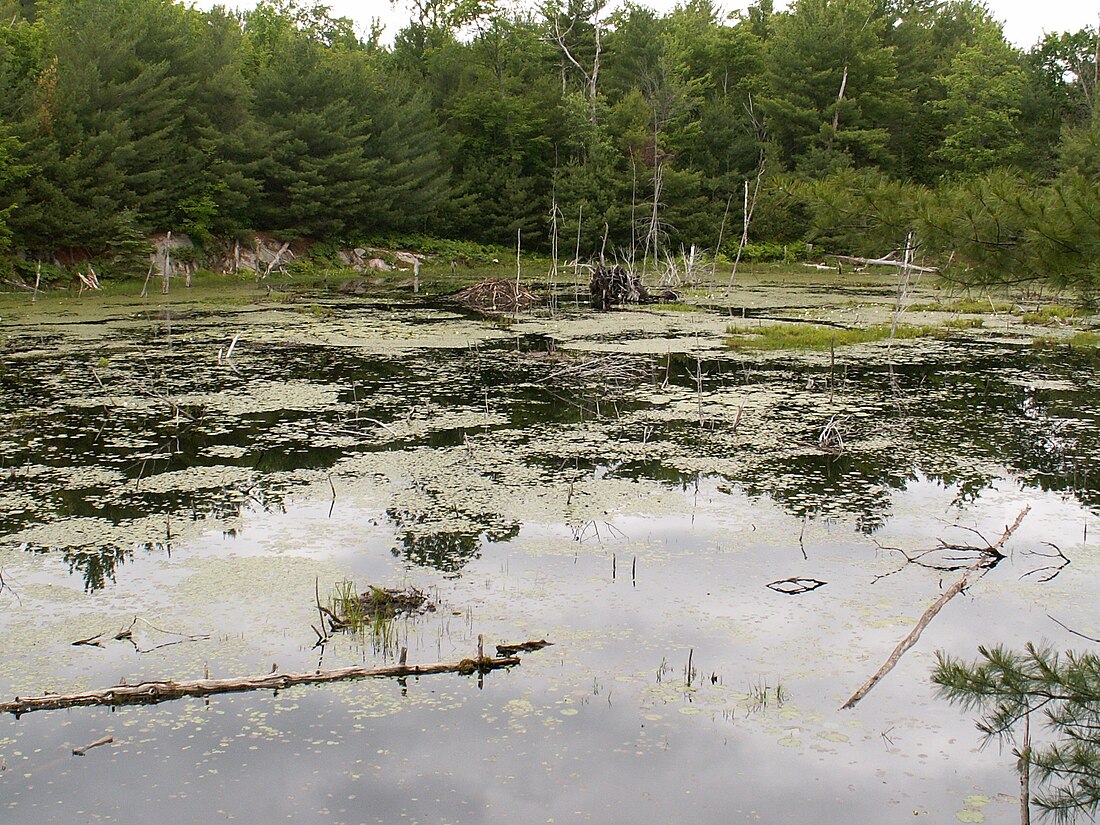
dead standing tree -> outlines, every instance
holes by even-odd
[[[644,72],[641,79],[642,95],[650,109],[652,130],[652,141],[642,156],[645,165],[652,170],[652,197],[644,239],[642,274],[644,275],[651,260],[655,268],[661,264],[661,242],[667,235],[662,217],[665,166],[675,159],[675,155],[662,149],[662,142],[668,127],[690,110],[693,102],[690,89],[668,65],[669,57],[662,52],[656,67],[651,71]]]
[[[598,116],[597,97],[602,48],[602,34],[600,16],[606,4],[606,0],[568,0],[565,7],[556,2],[547,2],[541,7],[542,14],[552,26],[550,38],[561,53],[562,58],[560,66],[562,93],[567,93],[569,69],[573,68],[579,73],[584,95],[588,103],[590,121],[595,126]],[[580,40],[584,26],[591,26],[593,42],[590,69],[581,63],[582,58],[587,63],[587,55],[580,55]]]

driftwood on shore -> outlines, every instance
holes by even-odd
[[[154,704],[186,697],[202,697],[219,694],[260,690],[278,690],[297,685],[369,678],[404,678],[446,673],[469,675],[520,665],[521,659],[513,653],[519,650],[536,650],[551,643],[541,641],[497,646],[512,653],[495,657],[484,656],[480,639],[478,655],[455,662],[409,665],[404,663],[404,651],[401,664],[378,667],[355,666],[298,673],[272,673],[256,676],[220,679],[170,680],[149,680],[134,684],[121,683],[107,688],[68,694],[49,693],[33,697],[17,697],[11,701],[0,703],[0,711],[19,715],[35,711],[87,706],[116,706],[136,704]]]
[[[917,642],[924,629],[948,602],[968,585],[972,576],[980,577],[1004,558],[1003,547],[1019,526],[1031,509],[1029,505],[1024,507],[1011,525],[1007,526],[998,540],[985,546],[967,545],[949,545],[941,541],[938,549],[947,549],[977,554],[978,558],[965,570],[960,578],[950,587],[927,609],[907,636],[899,643],[879,670],[842,705],[840,709],[850,709],[869,693],[893,668],[904,654]]]

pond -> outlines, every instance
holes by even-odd
[[[474,655],[478,642],[553,641],[503,672],[352,681],[126,707],[85,707],[0,717],[0,809],[4,823],[287,821],[321,823],[1006,821],[1017,816],[1015,757],[983,742],[969,715],[938,698],[929,678],[937,649],[972,659],[979,644],[1083,646],[1075,632],[1098,636],[1100,397],[1096,349],[1032,345],[1037,331],[1002,315],[944,335],[803,353],[730,350],[727,324],[751,328],[777,316],[854,323],[887,311],[828,285],[791,289],[761,283],[743,291],[736,313],[635,310],[598,315],[575,309],[487,319],[435,300],[223,294],[4,301],[0,357],[0,698],[71,692],[151,679],[200,679],[390,663],[406,648],[409,663],[451,662]],[[992,543],[1027,505],[1031,508],[998,563],[942,609],[913,649],[853,710],[839,710],[959,573],[905,563],[904,554],[948,543]],[[343,632],[317,648],[318,606],[345,582],[424,590],[437,610],[397,619],[383,634]],[[803,593],[768,587],[788,578],[825,583]],[[112,741],[76,757],[71,751],[107,737]]]

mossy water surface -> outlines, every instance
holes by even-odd
[[[468,658],[478,643],[546,638],[556,644],[485,680],[450,676],[399,683],[360,682],[118,710],[90,709],[4,720],[0,733],[5,822],[79,821],[87,812],[124,822],[138,810],[174,821],[289,818],[321,822],[607,820],[733,819],[875,821],[882,810],[924,811],[946,822],[982,795],[988,819],[1012,814],[1012,757],[979,747],[970,720],[935,699],[927,678],[936,648],[970,656],[977,644],[1065,638],[1046,615],[1096,636],[1091,596],[1100,562],[1094,551],[1099,405],[1095,358],[1075,347],[1033,347],[1027,330],[994,325],[882,347],[881,342],[825,351],[732,352],[724,347],[729,312],[532,312],[503,324],[433,302],[316,297],[325,312],[307,314],[268,300],[155,298],[5,311],[0,448],[6,479],[0,523],[3,694],[74,690],[145,678],[243,675],[385,660],[394,653],[349,634],[316,649],[317,602],[339,581],[423,589],[439,610],[396,620],[397,646],[418,662]],[[918,550],[945,536],[995,535],[1030,503],[1011,557],[937,617],[922,641],[853,713],[836,708],[880,663],[941,589],[941,573],[903,567],[894,546]],[[872,311],[769,293],[757,311],[810,320]],[[1056,542],[1074,563],[1047,584],[1022,575],[1049,563],[1031,551]],[[798,575],[827,583],[798,597],[774,592],[767,584]],[[79,759],[69,752],[106,734],[116,741]],[[135,644],[110,637],[138,616],[143,620]],[[71,644],[108,631],[103,647]],[[831,422],[844,444],[821,440]]]

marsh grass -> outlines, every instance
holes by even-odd
[[[1033,311],[1024,312],[1020,316],[1021,322],[1029,324],[1042,325],[1069,324],[1080,318],[1080,313],[1076,308],[1059,304],[1050,304]]]
[[[656,311],[690,313],[706,312],[705,309],[699,306],[682,302],[671,302],[653,305],[650,309]]]
[[[947,320],[941,326],[951,329],[971,329],[982,328],[984,325],[984,318],[969,317],[965,318],[960,317]]]
[[[339,618],[341,628],[358,634],[365,639],[369,638],[375,651],[396,656],[399,649],[399,635],[398,619],[401,614],[408,615],[428,611],[435,611],[435,607],[423,592],[411,587],[402,590],[381,588],[370,584],[365,592],[359,593],[353,581],[345,579],[335,584],[329,599],[329,610]]]
[[[730,336],[727,340],[728,347],[761,350],[827,350],[831,347],[840,347],[883,340],[891,338],[891,325],[883,324],[860,328],[846,328],[808,324],[792,324],[770,325],[748,330],[731,325],[726,329]],[[912,339],[936,334],[936,328],[910,325],[898,325],[893,332],[893,339]]]
[[[1080,331],[1069,337],[1052,337],[1046,336],[1033,339],[1032,347],[1039,349],[1053,349],[1065,346],[1071,349],[1095,349],[1100,347],[1100,333],[1093,331]]]
[[[348,627],[355,630],[360,630],[366,625],[367,617],[353,581],[346,578],[335,584],[333,592],[329,600],[329,610],[338,617]]]
[[[359,593],[353,581],[345,579],[336,583],[329,600],[329,608],[346,628],[357,631],[371,631],[374,635],[386,637],[390,635],[394,619],[400,614],[408,615],[425,612],[431,612],[436,609],[423,592],[413,587],[402,589],[390,589],[369,585],[366,591]]]
[[[987,298],[962,298],[954,300],[914,304],[906,308],[911,311],[944,312],[971,314],[985,314],[991,312],[1010,312],[1013,308],[1013,304],[1005,301],[997,302]]]
[[[750,685],[747,695],[748,708],[750,712],[766,711],[773,703],[777,708],[781,708],[788,698],[788,694],[780,681],[773,687],[769,686],[766,680],[759,679],[756,683]]]

